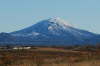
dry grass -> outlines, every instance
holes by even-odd
[[[100,57],[100,52],[98,51],[93,52],[87,51],[77,51],[67,50],[60,48],[41,48],[37,47],[36,49],[26,50],[11,50],[7,51],[9,50],[4,50],[0,51],[0,66],[100,66],[100,59],[99,55]]]

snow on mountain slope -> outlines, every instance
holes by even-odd
[[[90,37],[95,34],[89,32],[77,29],[72,26],[64,20],[61,19],[57,17],[58,18],[52,18],[38,22],[37,24],[30,26],[32,27],[25,28],[25,29],[13,32],[11,34],[18,36],[18,35],[21,36],[28,36],[33,35],[31,36],[36,36],[40,34],[48,36],[50,35],[61,36],[68,36],[70,34],[74,35],[72,36],[81,37],[82,35],[85,36],[90,36]]]
[[[10,35],[16,37],[16,40],[13,42],[17,43],[21,43],[19,44],[24,43],[25,45],[25,43],[29,44],[42,45],[72,45],[79,44],[83,44],[92,43],[90,44],[94,43],[92,44],[99,43],[100,41],[100,36],[98,35],[84,30],[78,29],[74,27],[64,20],[60,18],[56,17],[57,18],[52,18],[44,20],[41,21],[36,24],[33,25],[27,28],[25,28],[21,30],[9,33]]]
[[[41,21],[38,23],[34,25],[32,25],[32,26],[19,31],[14,32],[11,34],[22,34],[20,33],[24,34],[35,33],[33,32],[37,33],[40,32],[38,33],[44,32],[48,32],[46,31],[51,32],[58,31],[62,30],[67,29],[68,26],[70,26],[70,24],[68,24],[63,20],[61,20],[61,19],[57,17],[58,18],[52,18],[45,20]]]

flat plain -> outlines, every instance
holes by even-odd
[[[75,50],[60,48],[44,47],[34,47],[34,48],[26,50],[24,49],[20,50],[16,49],[18,50],[11,49],[13,50],[0,50],[0,66],[100,66],[100,51],[98,50],[93,51],[89,51],[85,50],[86,51],[80,50]]]

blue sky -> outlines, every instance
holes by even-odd
[[[100,28],[99,30],[100,26],[100,0],[0,0],[0,32],[10,32],[15,31],[20,29],[24,29],[22,28],[27,27],[43,19],[47,19],[51,17],[56,17],[54,16],[61,17],[63,19],[64,19],[75,26],[76,27],[82,29],[88,30],[92,32],[99,33],[100,33]]]

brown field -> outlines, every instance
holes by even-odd
[[[41,47],[36,47],[35,49],[23,50],[0,50],[0,66],[100,66],[100,51],[97,50],[93,51],[84,51],[72,50],[68,50],[61,48],[49,48],[43,47],[45,48]]]

